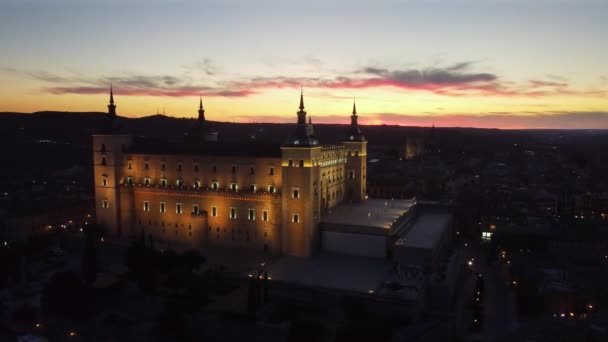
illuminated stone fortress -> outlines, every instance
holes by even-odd
[[[108,108],[109,126],[104,133],[93,135],[95,193],[97,222],[111,235],[124,238],[144,235],[146,239],[153,239],[160,244],[198,249],[210,246],[218,246],[253,249],[275,255],[312,256],[320,252],[322,241],[320,226],[323,218],[342,202],[357,203],[366,200],[366,160],[367,142],[358,126],[356,109],[354,104],[349,128],[342,143],[337,145],[321,145],[315,136],[313,126],[304,109],[304,99],[301,93],[296,129],[283,145],[273,147],[248,141],[237,144],[218,141],[217,133],[211,132],[201,100],[198,119],[186,139],[178,143],[166,141],[155,142],[120,133],[114,127],[116,120],[116,106],[111,92]]]

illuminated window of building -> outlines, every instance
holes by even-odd
[[[105,176],[103,176],[102,179],[102,184],[103,186],[107,186],[108,184],[108,178]]]
[[[248,220],[255,220],[255,209],[249,209],[248,212]]]
[[[268,221],[269,217],[268,214],[268,210],[263,210],[262,220],[264,221]]]
[[[491,240],[491,238],[493,233],[491,232],[482,232],[482,239],[487,241]]]
[[[166,169],[166,165],[163,161],[161,164],[161,171],[165,171]]]
[[[292,187],[292,197],[295,198],[299,198],[300,196],[300,189],[298,187],[294,187],[293,189]]]
[[[179,180],[176,180],[176,186],[181,187],[183,186],[183,181],[181,179],[177,179]]]
[[[193,166],[194,170],[194,172],[199,172],[199,165],[198,164],[194,164],[194,168]]]
[[[182,170],[182,164],[180,163],[178,163],[177,167],[177,171],[181,172]]]
[[[129,176],[127,177],[126,178],[126,182],[128,185],[132,185],[133,183],[133,177]]]
[[[274,167],[270,167],[269,172],[270,175],[274,175]]]
[[[148,201],[144,201],[143,204],[143,210],[147,212],[147,211],[151,211],[150,210],[149,202]]]
[[[356,151],[355,154],[356,157],[359,157],[359,151]]]
[[[147,170],[149,169],[149,162],[146,161],[144,164],[144,169]]]
[[[355,174],[354,170],[349,170],[348,173],[348,179],[353,179],[355,178]]]
[[[145,179],[144,177],[144,185],[149,186],[150,184],[150,178],[146,177]]]
[[[178,214],[182,214],[182,204],[180,203],[176,203],[176,213]]]
[[[268,185],[268,192],[273,193],[275,193],[276,190],[274,185]]]
[[[289,167],[292,167],[293,165],[293,160],[291,159],[289,159],[288,164]]]
[[[236,208],[232,207],[230,209],[230,213],[229,218],[232,219],[236,219]]]
[[[232,191],[236,191],[238,190],[238,186],[237,183],[231,183],[230,188]]]
[[[106,159],[106,157],[104,156],[102,156],[101,163],[101,165],[105,165],[107,164]]]
[[[299,163],[299,167],[304,167],[304,160],[300,160]]]
[[[219,186],[219,182],[215,181],[211,183],[211,186],[212,190],[218,190]]]
[[[160,182],[161,184],[161,186],[167,186],[167,179],[165,178],[161,178]]]
[[[128,163],[128,169],[132,169],[132,163],[130,160]]]
[[[102,200],[102,208],[107,208],[109,207],[108,200]]]
[[[254,175],[255,173],[255,168],[254,167],[250,167],[250,175]]]
[[[212,216],[215,217],[217,216],[217,207],[214,206],[211,208]]]
[[[165,213],[166,211],[166,207],[165,202],[160,202],[159,210],[161,213]]]
[[[299,214],[297,213],[293,213],[292,218],[292,222],[294,223],[298,223],[300,222],[299,218]]]
[[[257,188],[255,184],[251,184],[253,185],[250,185],[250,191],[252,192],[256,192]]]
[[[196,180],[196,182],[195,180],[193,184],[194,188],[198,189],[199,187],[200,189],[200,181]]]
[[[198,204],[193,204],[193,214],[195,215],[199,215],[199,208]]]

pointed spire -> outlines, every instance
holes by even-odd
[[[312,125],[312,116],[309,116],[308,124],[311,125]]]
[[[199,110],[202,110],[203,108],[202,100],[202,96],[200,96],[200,101]]]
[[[113,93],[113,87],[111,83],[110,96],[110,104],[114,104]]]
[[[116,117],[116,106],[113,97],[113,88],[111,84],[110,93],[110,100],[108,106],[108,114],[110,118],[112,118]]]
[[[356,101],[354,97],[353,99],[353,106],[352,115],[356,115],[357,114],[356,111]]]
[[[203,123],[205,120],[205,115],[204,117],[205,111],[203,107],[202,100],[202,95],[200,98],[198,113],[198,121],[199,123]]]
[[[299,106],[300,111],[303,111],[304,109],[303,91],[303,86],[301,89],[300,105]]]

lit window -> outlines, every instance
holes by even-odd
[[[212,216],[215,217],[217,216],[217,207],[214,206],[211,208]]]
[[[263,213],[262,220],[264,221],[268,221],[268,210],[264,210]]]
[[[177,180],[176,181],[176,186],[181,187],[183,186],[183,181],[179,179]]]
[[[219,182],[215,181],[211,183],[211,186],[212,190],[218,190],[219,186]]]
[[[128,169],[132,169],[132,164],[129,160],[128,165]]]
[[[166,165],[163,161],[163,163],[161,163],[161,171],[165,171],[166,167]]]
[[[249,209],[248,212],[248,219],[251,220],[255,220],[255,209]]]
[[[275,186],[273,185],[269,185],[268,188],[268,192],[273,193],[277,192],[276,191]]]
[[[289,159],[288,164],[288,166],[292,167],[293,165],[293,160],[291,159]]]
[[[200,189],[200,181],[197,180],[193,182],[195,183],[193,184],[194,188],[198,189],[199,187]]]
[[[295,213],[294,213],[292,217],[292,222],[295,223],[299,223],[300,219],[299,221],[299,214]]]
[[[195,215],[199,215],[199,208],[198,204],[193,204],[193,214]]]
[[[144,201],[143,204],[143,210],[147,212],[147,211],[151,211],[150,210],[149,202],[148,201]]]
[[[354,170],[349,170],[348,177],[349,179],[353,179],[355,178],[355,174]]]
[[[490,232],[482,232],[482,239],[488,241],[486,240],[491,240],[492,234],[494,233]]]
[[[235,183],[231,183],[230,189],[233,191],[237,191],[238,189],[238,185]]]
[[[126,178],[126,182],[128,185],[132,185],[133,183],[133,177],[129,176],[127,177]]]
[[[270,167],[269,172],[270,175],[274,175],[274,167]]]
[[[299,188],[295,187],[293,188],[292,189],[292,197],[295,198],[299,198],[300,196]]]
[[[146,161],[144,164],[144,169],[147,170],[149,169],[149,163]]]
[[[103,186],[107,186],[108,184],[108,180],[106,176],[102,177],[102,184]]]
[[[230,209],[230,213],[229,218],[232,219],[236,219],[236,208],[232,207]]]
[[[160,211],[161,213],[165,213],[166,211],[166,209],[165,202],[160,202],[160,207],[159,205]]]
[[[102,200],[102,208],[107,208],[109,207],[108,200]]]
[[[182,204],[180,203],[176,203],[176,213],[178,214],[182,214]]]
[[[165,178],[161,178],[161,186],[167,186],[167,179]]]
[[[250,191],[252,192],[256,192],[257,188],[255,184],[251,184],[253,185],[250,185]]]
[[[144,185],[149,186],[150,184],[150,178],[146,177],[145,179],[144,177]]]

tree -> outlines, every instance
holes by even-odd
[[[78,317],[84,313],[87,306],[91,302],[87,301],[86,289],[79,274],[72,272],[58,272],[51,277],[43,289],[41,297],[41,305],[44,312],[48,314],[54,314],[73,318]]]
[[[90,286],[95,282],[98,272],[97,261],[96,244],[97,238],[94,233],[89,233],[86,237],[86,243],[85,248],[83,253],[82,264],[82,270],[83,278],[86,284]]]

